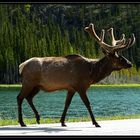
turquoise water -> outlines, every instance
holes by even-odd
[[[116,115],[127,115],[140,114],[140,88],[109,88],[93,88],[95,87],[91,88],[86,92],[90,101],[92,109],[94,113],[95,117],[115,116]],[[34,99],[34,103],[38,111],[41,116],[41,118],[60,118],[63,111],[66,95],[66,91],[57,91],[52,93],[48,93],[43,91],[40,91],[38,95],[36,95]],[[19,92],[19,90],[0,90],[0,119],[17,119],[17,103],[16,98]],[[78,94],[79,93],[76,93],[72,101],[66,117],[69,118],[87,117],[89,114],[86,108],[80,98]],[[26,118],[34,118],[34,114],[25,99],[23,105],[23,117]]]

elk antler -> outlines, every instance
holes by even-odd
[[[129,48],[134,45],[136,39],[135,38],[134,34],[132,32],[131,38],[129,38],[127,43],[125,44],[127,45],[123,45],[117,48],[115,48],[115,51],[119,51],[128,49]]]
[[[112,41],[112,45],[120,45],[120,47],[116,48],[115,51],[118,51],[127,49],[132,46],[133,46],[135,42],[135,37],[133,33],[130,39],[129,37],[127,44],[126,45],[122,45],[125,43],[126,39],[125,38],[125,34],[122,34],[122,39],[118,40],[115,40],[113,29],[114,28],[111,28],[107,30],[110,35],[111,35]]]
[[[112,39],[112,44],[113,46],[117,45],[121,45],[125,43],[126,39],[125,41],[125,34],[122,34],[122,39],[118,40],[115,40],[114,33],[114,32],[113,28],[111,28],[107,30],[110,35]]]
[[[130,37],[127,43],[125,43],[125,36],[126,35],[122,34],[122,39],[120,40],[115,40],[113,32],[113,28],[110,29],[110,31],[112,39],[112,46],[108,44],[107,45],[104,41],[104,36],[105,32],[106,31],[102,30],[101,35],[101,37],[99,38],[95,31],[94,26],[92,23],[88,26],[90,27],[85,27],[85,31],[92,35],[98,43],[102,48],[103,49],[107,52],[109,53],[121,50],[128,48],[134,44],[135,42],[135,37],[133,33],[131,39]]]

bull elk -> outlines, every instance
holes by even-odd
[[[122,69],[126,69],[132,67],[132,63],[118,53],[118,52],[126,49],[132,46],[135,42],[135,37],[133,33],[127,42],[123,33],[121,40],[115,40],[113,30],[111,27],[108,31],[111,37],[111,45],[104,42],[104,37],[105,31],[102,29],[100,39],[95,31],[93,23],[83,29],[87,32],[95,39],[100,46],[102,50],[105,55],[102,59],[89,59],[84,57],[80,55],[74,54],[61,57],[34,57],[24,62],[19,65],[19,72],[22,76],[22,87],[20,92],[17,97],[18,109],[18,121],[22,127],[27,125],[23,122],[22,113],[22,105],[23,99],[27,98],[26,99],[35,114],[36,120],[39,125],[40,121],[40,116],[37,111],[32,101],[34,96],[41,90],[45,91],[50,92],[57,90],[61,90],[63,89],[67,90],[67,95],[63,112],[60,121],[62,126],[66,126],[65,121],[65,117],[73,96],[77,92],[78,92],[90,115],[92,122],[95,127],[100,127],[100,126],[95,119],[94,115],[91,108],[86,92],[90,85],[98,82],[108,76],[114,71],[117,71]]]

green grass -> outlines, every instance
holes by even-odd
[[[21,86],[21,84],[0,84],[0,90],[20,90]]]
[[[139,87],[140,89],[140,84],[94,84],[96,85],[91,85],[91,87],[96,87],[99,88],[97,87],[103,88],[107,88],[120,87]],[[0,89],[9,89],[7,88],[12,89],[20,89],[21,88],[21,84],[0,84]]]
[[[0,84],[0,88],[11,88],[9,87],[16,88],[21,87],[21,84]]]
[[[97,122],[98,121],[111,120],[115,120],[130,119],[140,119],[140,114],[135,114],[137,115],[120,116],[116,116],[104,117],[96,117]],[[60,123],[60,118],[49,118],[43,119],[43,118],[40,120],[40,124],[44,124],[55,123]],[[69,122],[84,122],[91,121],[91,118],[89,117],[85,117],[83,118],[72,118],[66,119],[66,123]],[[8,120],[0,120],[0,126],[13,125],[19,125],[19,124],[17,120],[13,120],[9,119],[10,120],[6,119]],[[24,121],[26,124],[27,125],[33,124],[37,124],[35,118],[31,119],[24,118]]]
[[[91,85],[91,87],[95,87],[99,88],[97,87],[104,88],[113,88],[117,87],[121,88],[122,86],[122,88],[127,87],[127,88],[131,87],[129,88],[135,87],[136,88],[140,88],[140,84],[103,84],[105,85],[99,84],[94,84],[96,85]]]

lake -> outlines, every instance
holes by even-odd
[[[88,97],[90,101],[92,109],[94,112],[95,117],[103,117],[121,115],[129,115],[140,114],[140,88],[126,88],[122,87],[110,88],[101,87],[103,88],[97,87],[91,87],[87,92]],[[66,95],[66,91],[59,91],[48,93],[40,90],[39,94],[34,97],[34,103],[38,111],[41,116],[41,118],[60,118],[64,108],[64,106]],[[19,90],[4,90],[0,89],[0,119],[17,119],[17,102],[16,98],[19,93]],[[76,93],[72,100],[71,104],[67,113],[66,119],[67,118],[89,117],[89,114],[86,108],[80,98],[78,94],[79,93]],[[23,107],[23,117],[26,118],[34,118],[34,115],[26,100],[25,99],[22,105]]]

